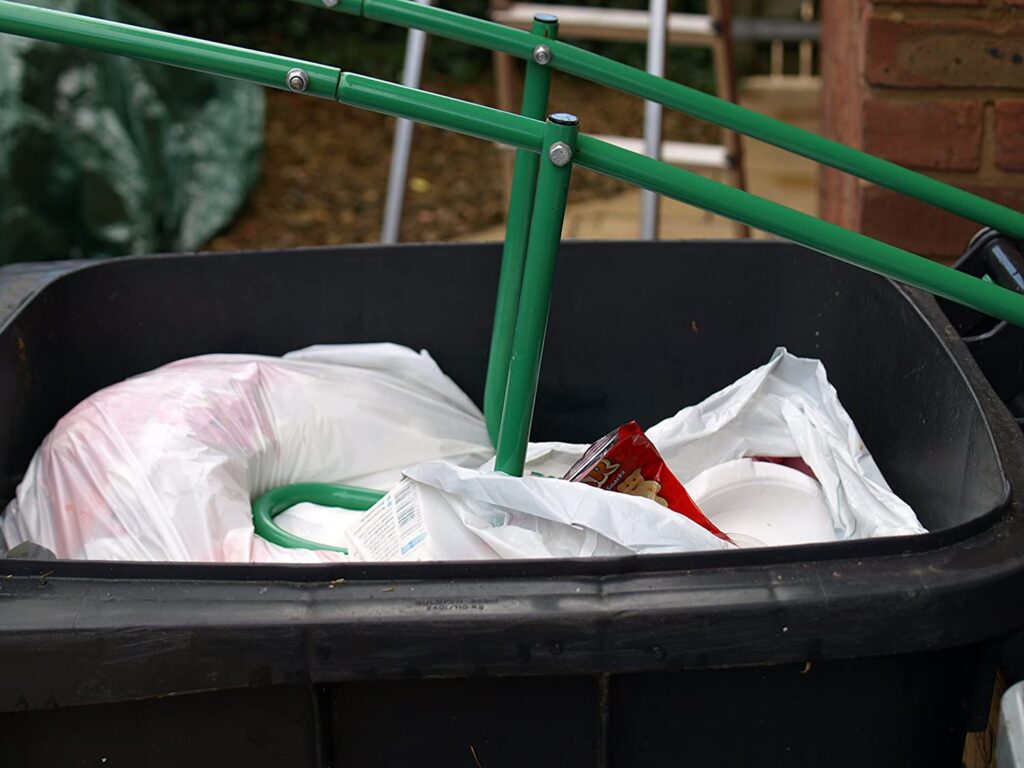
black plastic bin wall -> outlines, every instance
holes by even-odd
[[[917,537],[785,548],[606,560],[350,566],[249,566],[0,561],[0,761],[3,765],[502,766],[958,766],[965,732],[985,725],[997,643],[1024,623],[1019,606],[1024,577],[1024,530],[1017,490],[1024,487],[1021,433],[931,299],[792,245],[774,242],[570,243],[561,252],[533,438],[588,441],[632,417],[648,425],[702,398],[765,361],[777,345],[820,359],[886,476],[933,533]],[[157,257],[48,268],[67,272],[54,280],[15,269],[0,270],[0,304],[18,305],[0,332],[0,397],[6,426],[0,433],[0,497],[9,498],[36,445],[64,412],[96,389],[183,356],[225,351],[277,354],[314,343],[392,341],[430,350],[444,370],[480,402],[499,257],[498,245],[447,245]]]

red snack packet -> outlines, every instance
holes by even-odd
[[[664,462],[657,450],[634,420],[613,431],[590,446],[583,456],[568,472],[563,479],[573,482],[582,482],[602,489],[649,498],[664,506],[689,518],[723,540],[730,541],[729,537],[717,528],[700,510]]]

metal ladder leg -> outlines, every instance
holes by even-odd
[[[650,73],[662,78],[665,68],[668,7],[668,0],[650,0],[648,18],[648,35],[646,69]],[[644,101],[644,131],[645,155],[661,160],[663,117],[663,109],[661,103],[650,101]],[[644,189],[641,193],[641,238],[647,240],[657,239],[660,215],[660,197],[655,193]]]
[[[415,122],[400,117],[396,122],[391,161],[380,240],[385,244],[393,244],[398,242],[404,203],[404,197]],[[425,53],[427,35],[421,30],[411,29],[408,33],[402,73],[402,85],[419,89]],[[432,0],[415,0],[429,6]]]

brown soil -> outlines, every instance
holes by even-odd
[[[276,91],[268,93],[266,140],[263,177],[234,224],[210,243],[212,250],[265,249],[375,241],[379,238],[394,121],[388,117],[316,99],[302,98]],[[424,126],[416,126],[401,236],[404,241],[439,241],[455,239],[503,221],[505,205],[504,151],[484,141]],[[640,135],[642,122],[642,101],[591,84],[556,76],[552,90],[551,107],[579,115],[585,132]],[[622,184],[583,170],[575,172],[570,202],[611,195],[623,189]],[[493,103],[494,90],[491,82],[472,84],[435,80],[424,83],[426,89],[485,104]],[[714,128],[673,113],[666,118],[665,137],[691,141],[714,141]]]

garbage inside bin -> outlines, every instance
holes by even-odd
[[[41,446],[3,519],[3,532],[11,547],[25,540],[49,548],[62,558],[249,562],[579,557],[659,553],[729,548],[734,544],[702,524],[651,499],[558,479],[582,458],[588,446],[556,443],[530,445],[527,468],[548,477],[512,477],[492,471],[485,423],[479,410],[427,355],[389,343],[313,347],[278,358],[217,354],[179,361],[94,394],[65,416]],[[693,485],[696,515],[702,502],[744,546],[787,544],[923,532],[913,512],[889,489],[816,360],[797,358],[780,349],[762,366],[720,392],[652,427],[646,434],[664,456],[669,470]],[[320,549],[285,548],[254,535],[251,500],[270,488],[296,482],[339,482],[394,490],[363,515],[308,503],[280,515],[282,529],[327,547]],[[744,456],[799,456],[817,479],[787,467],[745,460],[744,490],[723,490],[713,479],[735,470]]]

